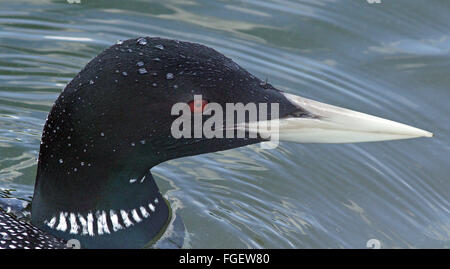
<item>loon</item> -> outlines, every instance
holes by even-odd
[[[162,233],[172,217],[170,207],[160,192],[150,171],[152,167],[171,159],[230,149],[271,140],[275,137],[281,141],[301,143],[348,143],[402,139],[420,137],[431,137],[432,133],[388,120],[315,101],[281,91],[254,76],[230,59],[213,49],[199,44],[154,37],[142,37],[117,43],[104,51],[88,63],[60,94],[48,115],[42,134],[31,214],[31,225],[15,219],[0,209],[0,248],[66,248],[66,242],[75,239],[79,241],[82,248],[141,248],[147,246]],[[170,112],[175,103],[185,103],[194,116],[199,106],[201,118],[212,118],[212,114],[203,113],[210,103],[218,104],[226,110],[226,103],[278,104],[278,111],[268,108],[266,123],[277,122],[279,127],[276,134],[272,131],[260,132],[248,121],[248,117],[234,125],[232,131],[244,130],[246,137],[209,137],[201,136],[175,138],[171,132],[172,124],[177,118]],[[193,105],[194,97],[199,95],[203,99]],[[220,132],[230,131],[223,127]],[[249,133],[257,134],[250,138]]]

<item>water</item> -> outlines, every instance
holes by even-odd
[[[19,209],[26,216],[29,212],[41,133],[46,116],[58,94],[86,63],[104,49],[117,41],[140,36],[159,36],[202,43],[220,51],[254,74],[282,90],[320,101],[391,119],[434,132],[435,138],[346,145],[323,145],[283,143],[276,150],[261,150],[257,145],[221,152],[169,161],[152,169],[162,193],[166,194],[183,219],[190,238],[186,248],[364,248],[369,239],[378,239],[382,248],[450,248],[450,161],[449,114],[450,54],[450,1],[381,0],[382,4],[370,4],[364,0],[321,0],[289,1],[285,0],[199,1],[95,1],[81,0],[81,4],[70,4],[65,1],[0,1],[0,204]]]

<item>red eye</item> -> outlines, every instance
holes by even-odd
[[[192,113],[201,113],[203,112],[205,107],[208,103],[209,102],[203,99],[195,99],[188,103],[189,106]]]

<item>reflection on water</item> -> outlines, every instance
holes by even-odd
[[[21,1],[0,1],[0,203],[18,211],[28,205],[32,195],[41,130],[50,107],[62,89],[91,58],[116,41],[145,35],[165,37],[202,43],[217,49],[262,79],[267,79],[279,89],[306,97],[391,119],[431,131],[435,134],[436,138],[349,145],[305,145],[282,143],[276,150],[262,150],[256,146],[173,160],[152,169],[162,192],[166,194],[184,221],[189,237],[188,248],[365,248],[368,239],[378,239],[385,248],[446,248],[450,247],[449,176],[449,139],[450,31],[450,3],[446,1],[384,1],[380,4],[369,4],[365,1],[323,0],[318,1],[256,0],[228,1],[83,1],[79,4],[70,4],[65,1]]]

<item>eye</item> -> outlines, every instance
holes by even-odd
[[[192,113],[201,113],[203,112],[205,107],[208,103],[208,101],[203,99],[197,99],[190,101],[188,104]]]

